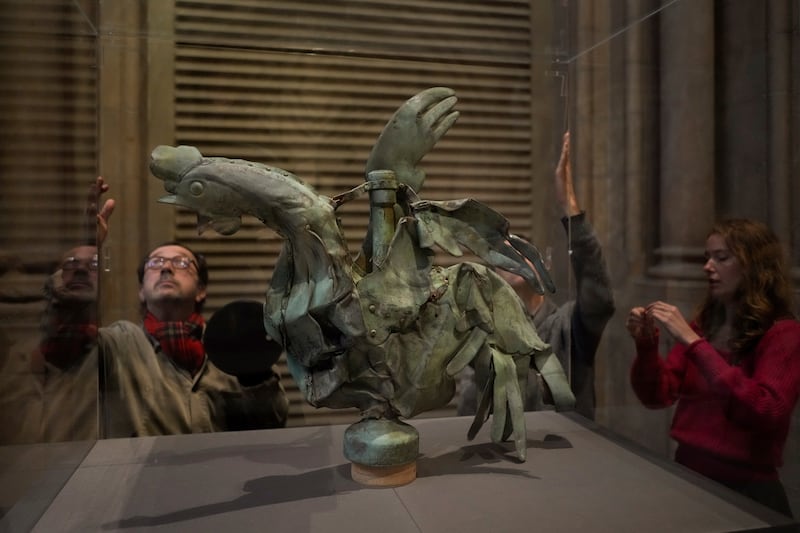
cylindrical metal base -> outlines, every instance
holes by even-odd
[[[416,428],[399,420],[379,419],[364,419],[348,427],[344,436],[344,455],[352,464],[351,473],[354,480],[365,485],[380,486],[395,486],[408,483],[416,479],[416,461],[419,451],[419,436]]]

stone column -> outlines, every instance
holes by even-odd
[[[769,217],[769,223],[782,241],[788,245],[792,242],[792,209],[799,205],[792,200],[792,154],[793,150],[792,123],[792,25],[791,8],[789,0],[775,0],[767,5],[768,15],[767,24],[769,124],[770,128],[769,137],[768,178],[771,190]]]
[[[661,15],[661,73],[660,115],[662,147],[658,185],[658,217],[654,266],[649,271],[650,276],[674,279],[694,279],[702,276],[702,271],[698,264],[701,260],[706,233],[715,219],[714,110],[714,9],[712,0],[696,0],[691,2],[678,2],[664,9]]]

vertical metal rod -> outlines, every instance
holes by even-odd
[[[367,173],[367,178],[370,201],[370,225],[372,229],[372,263],[373,269],[380,266],[385,259],[395,230],[396,223],[394,210],[397,198],[398,183],[395,173],[390,170],[374,170]]]

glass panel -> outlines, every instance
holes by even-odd
[[[23,2],[11,1],[2,3],[0,22],[2,109],[0,116],[2,172],[0,176],[0,225],[5,228],[0,237],[0,252],[3,258],[0,273],[0,331],[3,347],[0,363],[0,466],[3,524],[20,531],[32,526],[97,438],[98,372],[91,359],[96,356],[98,262],[95,225],[96,202],[95,179],[97,169],[96,106],[98,101],[96,43],[97,9],[92,2],[52,1]]]
[[[700,332],[715,344],[715,351],[702,343],[694,348],[678,391],[670,402],[658,397],[639,378],[635,395],[630,376],[636,350],[625,325],[630,309],[664,301],[654,308],[681,314],[670,326],[660,322],[660,355],[695,338],[685,327],[686,321],[703,320],[698,311],[706,298],[719,303],[719,269],[706,262],[707,236],[716,220],[746,218],[765,223],[775,233],[787,253],[795,282],[798,274],[796,148],[791,144],[798,131],[796,90],[797,2],[622,2],[597,3],[567,2],[568,117],[573,134],[577,189],[604,246],[618,309],[606,328],[596,359],[597,422],[671,458],[677,450],[680,462],[733,485],[732,478],[777,466],[796,516],[798,507],[797,416],[795,393],[796,371],[769,373],[783,367],[779,348],[765,335],[756,356],[752,345],[735,356],[739,329],[759,328],[734,320],[733,332],[717,330],[719,322],[705,322]],[[746,278],[778,276],[774,264],[761,262],[760,245],[750,244],[734,253],[747,269]],[[738,308],[762,317],[767,326],[798,307],[781,296],[771,300],[762,315],[736,296]],[[772,430],[764,426],[758,391],[770,390],[768,405],[780,411]],[[727,237],[731,248],[753,228],[738,225]],[[763,438],[770,440],[775,455],[762,456],[765,447],[743,444]],[[760,293],[771,292],[758,282],[749,289]],[[709,454],[723,470],[711,473]],[[696,425],[687,422],[688,412],[698,416]],[[714,372],[724,370],[726,377],[718,382]],[[677,411],[664,404],[678,401]],[[715,382],[711,393],[705,380]]]
[[[265,340],[261,326],[265,292],[284,288],[294,298],[272,308],[276,322],[294,311],[296,322],[268,330],[285,343],[292,326],[310,334],[294,350],[317,362],[318,379],[339,380],[337,361],[352,332],[342,315],[353,311],[343,294],[370,267],[349,259],[361,250],[370,220],[370,192],[355,189],[365,182],[370,155],[389,119],[408,98],[432,86],[453,89],[459,118],[417,163],[426,176],[418,197],[432,202],[473,198],[507,218],[511,233],[526,237],[538,248],[556,289],[533,316],[539,335],[552,346],[578,399],[578,411],[602,428],[672,459],[677,444],[670,434],[675,408],[646,409],[632,388],[630,374],[637,350],[625,323],[631,308],[665,301],[690,322],[709,291],[705,238],[716,220],[741,216],[767,223],[786,250],[795,282],[800,276],[800,189],[796,181],[798,4],[789,0],[718,2],[710,0],[569,0],[306,2],[139,0],[133,2],[14,0],[2,4],[2,171],[0,202],[0,336],[5,347],[0,364],[0,450],[4,480],[2,507],[14,524],[31,524],[47,504],[24,505],[36,491],[56,490],[95,439],[353,422],[360,418],[357,400],[325,392],[313,408],[304,372],[290,370],[283,348]],[[200,235],[194,210],[157,202],[174,184],[157,179],[149,165],[155,147],[195,146],[203,156],[241,160],[287,170],[325,198],[347,194],[327,225],[348,267],[320,269],[332,250],[318,250],[302,271],[293,270],[316,241],[264,211],[275,190],[246,193],[241,223],[219,218]],[[784,432],[788,434],[779,471],[796,516],[800,511],[797,385],[752,379],[745,364],[728,371],[746,388],[770,406],[725,431],[768,440],[775,448],[760,466],[775,467]],[[472,377],[443,377],[405,413],[420,417],[455,416]],[[565,131],[569,131],[574,202],[562,205],[557,169]],[[404,361],[377,357],[360,387],[386,392],[385,368]],[[433,261],[443,267],[488,260],[465,246],[460,257],[437,247]],[[116,202],[107,236],[97,249],[96,213],[110,197]],[[184,170],[163,147],[155,173],[178,179]],[[531,402],[548,399],[535,367],[529,375]],[[278,259],[287,241],[307,243],[291,265]],[[662,359],[677,342],[662,323],[659,346]],[[465,241],[474,217],[453,234]],[[758,425],[766,419],[779,421],[773,434]],[[387,284],[384,303],[402,299]],[[198,181],[183,194],[208,193]],[[110,190],[98,196],[96,175]],[[293,184],[291,199],[309,190]],[[785,378],[797,367],[788,357]],[[197,344],[205,322],[205,346]],[[322,230],[308,223],[315,240]]]

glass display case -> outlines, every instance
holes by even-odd
[[[170,434],[258,428],[247,424],[153,425],[145,433],[118,422],[129,413],[130,390],[151,404],[163,401],[157,381],[121,392],[117,376],[102,355],[104,331],[123,320],[139,326],[143,320],[141,267],[154,247],[177,241],[205,258],[209,277],[200,314],[206,322],[233,302],[264,303],[286,236],[249,214],[232,236],[198,228],[196,212],[157,201],[168,192],[149,166],[157,146],[194,146],[205,156],[244,160],[287,170],[325,197],[335,197],[363,184],[370,152],[393,113],[408,99],[430,87],[447,87],[456,92],[458,119],[418,163],[426,175],[419,197],[433,202],[473,198],[504,215],[512,233],[527,237],[540,251],[557,290],[546,298],[561,307],[580,296],[572,265],[572,227],[559,202],[555,173],[565,132],[569,130],[575,197],[603,249],[616,311],[604,327],[589,375],[594,403],[592,427],[670,462],[676,446],[669,433],[674,409],[646,409],[633,392],[629,376],[637,350],[625,326],[630,308],[664,300],[692,319],[710,288],[704,268],[707,234],[716,220],[735,217],[759,220],[772,228],[786,251],[794,284],[800,288],[800,186],[798,182],[800,123],[800,4],[789,0],[606,0],[410,1],[104,0],[5,0],[0,8],[3,163],[0,199],[0,334],[4,347],[0,361],[0,508],[7,525],[31,530],[81,462],[105,439],[133,439]],[[274,366],[289,403],[286,426],[292,430],[357,422],[359,410],[311,407],[282,354]],[[800,516],[800,414],[795,407],[780,472],[795,517]],[[367,233],[371,206],[365,196],[342,205],[336,216],[350,252],[356,256]],[[457,395],[418,418],[458,417]],[[466,248],[460,258],[438,248],[437,265],[483,260]],[[109,198],[116,202],[106,229],[98,233],[97,216]],[[662,332],[659,349],[666,355],[674,340]],[[224,438],[254,439],[250,432]]]

